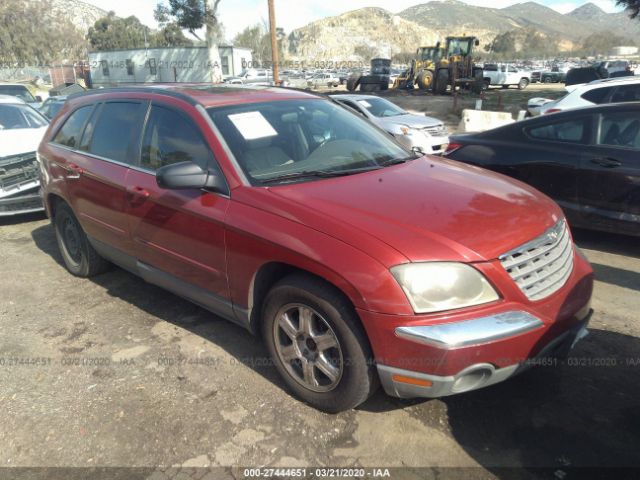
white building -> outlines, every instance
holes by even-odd
[[[638,52],[638,47],[634,46],[617,46],[612,49],[612,55],[615,56],[629,56],[636,55]]]
[[[146,83],[201,82],[211,82],[211,70],[206,47],[168,47],[166,48],[148,48],[94,52],[89,54],[89,62],[92,86],[115,86],[121,84]],[[238,76],[252,62],[251,50],[246,48],[220,45],[219,50],[221,61],[220,67],[224,77]]]

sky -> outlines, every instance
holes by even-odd
[[[333,0],[275,0],[276,16],[276,24],[287,32],[307,24],[312,21],[329,16],[338,15],[347,11],[365,7],[381,7],[395,13],[417,4],[427,3],[427,0],[354,0],[344,2]],[[222,0],[219,7],[220,19],[224,25],[227,39],[231,38],[246,27],[268,19],[267,0]],[[82,0],[108,11],[113,10],[120,17],[135,15],[143,23],[152,27],[156,26],[153,16],[153,11],[159,0]],[[582,0],[538,0],[538,2],[562,13],[567,13],[588,1]],[[470,4],[495,8],[502,8],[524,1],[522,0],[463,0]],[[615,0],[590,0],[608,13],[620,10],[615,4]]]

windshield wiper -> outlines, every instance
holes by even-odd
[[[304,178],[327,178],[351,175],[381,169],[379,165],[374,167],[370,167],[354,169],[332,170],[316,170],[308,171],[292,172],[260,180],[261,184],[268,184],[282,181],[299,179]]]

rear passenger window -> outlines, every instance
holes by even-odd
[[[143,139],[141,159],[141,166],[148,169],[155,170],[166,165],[188,161],[194,162],[204,169],[212,166],[212,154],[209,148],[196,125],[187,117],[169,108],[153,105],[151,111]]]
[[[619,86],[615,91],[611,99],[611,103],[629,102],[640,101],[640,83],[634,84]]]
[[[604,102],[612,89],[610,86],[605,88],[598,88],[590,90],[584,93],[581,97],[586,100],[595,104],[600,104]]]
[[[564,142],[582,142],[585,130],[585,119],[578,119],[563,122],[559,122],[538,127],[528,129],[527,133],[532,137],[537,139]]]
[[[619,112],[603,113],[601,116],[601,122],[599,132],[598,141],[598,145],[617,146],[628,147],[640,149],[640,120],[636,111],[629,111],[627,112]]]
[[[103,105],[94,126],[89,148],[89,152],[98,156],[124,163],[131,163],[130,150],[133,141],[137,138],[144,110],[142,103],[126,102],[108,102]]]
[[[92,106],[81,107],[71,114],[62,127],[55,136],[53,140],[54,143],[72,148],[76,148],[79,144],[82,133],[82,130],[87,118],[91,111]]]

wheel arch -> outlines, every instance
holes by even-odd
[[[356,312],[356,304],[360,303],[361,299],[360,295],[355,288],[344,279],[337,277],[329,279],[327,275],[323,275],[305,268],[288,263],[277,261],[272,261],[262,265],[253,276],[248,293],[248,317],[250,329],[254,334],[260,334],[264,301],[268,293],[275,284],[284,278],[294,274],[300,274],[309,276],[321,281],[328,285],[344,298],[353,310],[356,318],[361,322]]]

